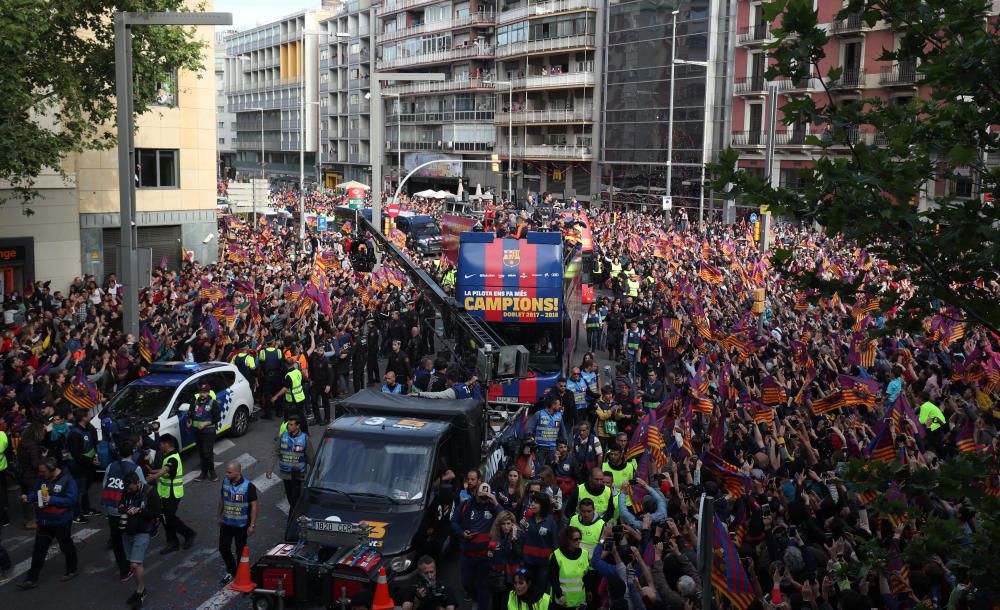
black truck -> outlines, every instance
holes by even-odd
[[[439,557],[451,546],[449,521],[459,486],[468,470],[477,469],[491,477],[504,456],[502,442],[513,433],[513,420],[484,422],[482,402],[470,399],[460,400],[427,399],[363,390],[340,403],[340,416],[326,428],[301,500],[290,510],[284,545],[278,545],[256,563],[253,572],[258,588],[254,595],[262,607],[278,594],[279,581],[282,597],[299,605],[337,606],[345,603],[361,586],[373,586],[380,566],[385,568],[394,589],[414,581],[418,556],[425,554]],[[357,545],[343,543],[343,538],[324,541],[322,537],[330,528],[343,529],[338,523],[349,529],[360,524],[368,533]],[[449,470],[456,475],[452,482],[442,482],[442,476]],[[363,558],[365,571],[357,570],[358,558]]]

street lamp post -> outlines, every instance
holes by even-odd
[[[672,198],[673,138],[674,116],[675,70],[676,64],[708,67],[708,62],[692,60],[677,60],[676,55],[676,39],[677,17],[679,10],[673,10],[672,16],[670,78],[668,120],[668,136],[666,193]],[[703,194],[699,201],[699,227],[703,220],[703,203],[704,199]],[[702,179],[702,193],[704,188]]]
[[[395,109],[397,122],[397,184],[402,178],[402,161],[401,138],[401,95],[398,93],[384,93],[381,94],[385,97],[391,97],[396,99],[396,107]]]
[[[248,108],[249,111],[256,111],[260,113],[260,163],[261,179],[264,180],[264,108],[258,107],[256,108]],[[255,181],[252,186],[252,214],[253,212],[251,229],[254,230],[257,225],[256,215],[257,211],[256,184]]]
[[[512,103],[513,81],[486,81],[486,84],[499,85],[507,86],[509,95],[508,110],[508,195],[512,203],[514,199],[512,187],[512,165],[513,161],[512,148],[513,144],[512,131],[513,105]]]
[[[201,26],[232,25],[232,13],[202,12],[114,12],[115,67],[118,149],[118,165],[119,181],[121,253],[123,290],[123,331],[136,337],[140,335],[138,297],[139,287],[138,266],[135,161],[133,95],[132,26]]]

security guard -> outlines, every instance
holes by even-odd
[[[6,455],[7,450],[10,444],[9,438],[4,430],[0,429],[0,524],[9,523],[9,514],[7,494],[7,472],[9,467]]]
[[[557,600],[559,605],[564,608],[576,608],[586,603],[586,594],[584,586],[584,578],[590,567],[590,555],[582,549],[582,531],[574,526],[568,526],[560,535],[560,545],[552,554],[558,571],[550,580],[553,585],[553,595]]]
[[[622,487],[625,482],[635,477],[637,467],[637,463],[635,459],[626,462],[622,451],[618,448],[614,448],[609,451],[609,456],[608,461],[603,464],[602,468],[604,472],[611,475],[613,483],[613,493],[616,494]]]
[[[637,274],[633,271],[631,275],[628,276],[627,283],[627,294],[634,298],[638,298],[641,287],[641,283],[639,279]]]
[[[275,347],[269,346],[259,352],[256,363],[262,372],[262,399],[263,419],[272,419],[274,412],[278,410],[277,406],[274,401],[273,396],[281,387],[283,370],[281,366],[281,351]]]
[[[586,411],[588,407],[587,398],[587,384],[582,378],[580,367],[573,367],[570,378],[566,383],[567,390],[572,393],[577,414],[574,418],[574,421],[587,421]]]
[[[628,330],[625,335],[625,350],[631,364],[631,372],[634,376],[636,372],[636,366],[639,353],[643,338],[643,332],[638,326],[638,321],[633,319]]]
[[[575,503],[566,503],[567,514],[574,515],[573,510],[580,513],[580,508],[585,502],[589,501],[598,518],[606,521],[610,520],[614,513],[612,490],[604,482],[604,472],[599,468],[595,468],[590,471],[590,476],[584,485],[578,486]]]
[[[247,345],[248,344],[242,343],[232,357],[230,362],[235,365],[248,382],[252,393],[256,391],[257,361]]]
[[[613,258],[610,267],[610,278],[618,278],[622,272],[623,268],[619,258]]]
[[[180,502],[184,496],[183,466],[177,447],[177,441],[172,434],[164,434],[159,439],[159,447],[160,455],[164,456],[160,468],[151,472],[148,478],[157,481],[157,492],[161,499],[164,518],[164,528],[167,541],[167,546],[159,552],[162,556],[176,551],[181,547],[178,540],[178,534],[184,537],[183,549],[188,549],[192,548],[196,533],[177,516]]]
[[[39,481],[35,490],[20,497],[23,503],[37,503],[36,514],[37,527],[30,568],[24,581],[17,583],[18,588],[29,589],[37,587],[38,578],[44,565],[49,548],[53,540],[57,541],[66,559],[65,573],[61,580],[66,581],[77,576],[78,561],[76,548],[71,536],[71,531],[75,508],[78,502],[78,486],[71,475],[59,468],[57,460],[53,457],[48,457],[38,466]]]
[[[313,464],[313,457],[307,433],[302,429],[301,416],[292,414],[285,423],[285,429],[281,431],[277,438],[272,463],[266,474],[267,479],[272,478],[274,469],[278,468],[279,476],[283,482],[290,511],[294,509],[301,494],[302,485],[307,475],[307,468]]]
[[[227,463],[218,509],[218,520],[220,525],[219,550],[225,564],[227,573],[220,584],[225,585],[232,581],[237,571],[237,558],[241,556],[247,543],[247,538],[255,532],[258,512],[258,492],[256,486],[242,476],[242,466],[238,461]],[[235,556],[232,548],[235,541]]]
[[[293,415],[298,415],[302,426],[307,435],[308,429],[305,419],[305,391],[303,385],[303,373],[297,368],[295,359],[290,358],[286,360],[287,371],[284,377],[283,387],[272,396],[272,400],[275,404],[279,404],[279,399],[284,395],[284,417],[286,421]]]
[[[597,515],[594,502],[590,497],[585,497],[578,502],[577,507],[577,513],[572,516],[569,522],[570,526],[575,527],[581,531],[582,537],[581,546],[589,558],[593,550],[599,542],[605,521]]]
[[[216,395],[208,383],[202,383],[195,395],[195,404],[191,409],[188,425],[193,428],[199,453],[201,471],[196,481],[210,480],[215,482],[219,480],[215,472],[214,461],[214,444],[221,415]]]

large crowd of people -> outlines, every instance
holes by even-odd
[[[475,471],[461,474],[464,492],[452,515],[453,534],[460,543],[463,595],[481,610],[569,608],[695,608],[710,595],[718,607],[867,609],[916,607],[961,608],[997,600],[995,591],[972,591],[968,571],[946,555],[916,559],[905,553],[922,524],[881,512],[844,477],[847,463],[856,458],[899,463],[912,471],[932,470],[966,452],[996,456],[1000,367],[996,336],[981,328],[958,322],[943,302],[919,331],[877,332],[899,314],[911,289],[904,275],[850,243],[804,226],[777,223],[773,244],[792,253],[787,266],[777,269],[761,254],[747,222],[699,227],[633,211],[590,210],[568,203],[571,216],[544,213],[552,198],[540,197],[523,210],[489,205],[479,229],[522,238],[528,230],[561,230],[575,244],[584,216],[593,232],[596,301],[580,321],[588,351],[535,406],[494,481]],[[307,406],[300,419],[322,423],[336,417],[336,398],[373,385],[385,391],[436,395],[476,374],[435,357],[434,309],[390,261],[368,274],[375,244],[348,222],[300,241],[297,224],[264,219],[257,224],[229,215],[219,218],[219,262],[154,270],[151,287],[140,294],[141,337],[122,331],[121,287],[114,278],[78,277],[65,293],[41,282],[6,298],[0,412],[9,459],[0,463],[0,527],[11,523],[19,508],[8,504],[7,484],[19,485],[25,496],[21,525],[53,531],[46,544],[67,539],[69,528],[53,529],[34,494],[45,477],[60,476],[79,490],[64,519],[81,521],[97,515],[87,493],[101,482],[89,405],[146,374],[154,361],[232,361],[255,382],[262,417],[281,415],[282,405],[270,398],[283,386],[261,354],[272,347],[301,374]],[[697,565],[698,502],[703,492],[713,499],[714,590],[703,590]],[[422,586],[396,594],[404,608],[448,608],[457,601],[426,585],[439,577],[434,560],[421,558]],[[951,517],[972,533],[982,520],[961,497],[902,498]],[[859,284],[857,293],[819,296],[798,288],[793,276],[804,271]],[[305,199],[310,214],[330,213],[345,197],[319,192]],[[450,291],[454,273],[440,260],[421,260],[419,264]],[[851,570],[852,565],[870,564],[872,544],[891,559],[883,569]],[[403,206],[439,218],[441,202],[414,199]],[[278,193],[274,205],[297,209],[296,194]],[[1000,489],[994,462],[983,478],[987,490]],[[136,476],[148,477],[164,464],[139,462]],[[880,302],[879,297],[898,293],[899,305]],[[0,572],[11,567],[0,545]]]

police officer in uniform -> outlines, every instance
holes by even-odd
[[[248,382],[252,393],[256,392],[257,361],[245,343],[240,345],[237,351],[231,359],[231,363],[235,365]]]
[[[193,428],[200,458],[200,473],[196,481],[210,480],[214,482],[219,480],[214,468],[214,446],[218,425],[221,420],[220,408],[214,392],[207,383],[202,383],[195,395],[195,404],[191,409],[187,424]]]
[[[69,457],[67,464],[70,473],[76,482],[78,491],[78,502],[74,522],[79,523],[86,523],[86,518],[101,514],[91,508],[88,490],[96,477],[97,449],[97,431],[90,423],[92,415],[89,409],[77,408],[72,412],[76,423],[70,428],[66,442],[66,446]]]
[[[298,415],[302,426],[307,435],[309,430],[306,423],[304,378],[303,373],[297,368],[295,359],[286,358],[287,371],[284,377],[283,386],[272,398],[276,405],[283,395],[284,399],[284,417],[286,421],[293,415]]]
[[[71,475],[59,468],[58,463],[54,457],[47,457],[39,467],[39,481],[35,490],[20,497],[23,503],[36,503],[36,518],[37,526],[31,563],[25,580],[16,585],[22,589],[35,588],[52,541],[56,540],[66,559],[65,573],[61,580],[67,581],[77,576],[78,561],[76,548],[71,536],[71,532],[74,510],[78,502],[78,486]]]
[[[238,558],[242,556],[243,550],[246,546],[247,538],[255,533],[258,510],[258,492],[253,483],[242,476],[242,465],[238,462],[234,461],[227,464],[218,509],[218,519],[220,527],[219,550],[225,564],[227,573],[220,584],[225,585],[232,581],[236,574]],[[235,556],[232,548],[235,541]]]
[[[610,360],[615,361],[621,358],[623,337],[626,326],[626,319],[617,301],[611,310],[608,314],[605,319],[607,334],[607,347]]]
[[[163,458],[161,468],[149,474],[149,478],[157,481],[157,493],[161,499],[163,514],[165,519],[164,528],[167,541],[167,546],[159,552],[162,556],[176,551],[181,547],[178,540],[178,534],[184,537],[183,549],[188,549],[192,547],[196,533],[177,516],[180,502],[184,496],[183,467],[177,447],[177,440],[170,434],[165,434],[159,438],[159,449]]]
[[[270,345],[259,353],[257,359],[257,364],[262,372],[262,399],[263,419],[272,419],[274,411],[277,410],[273,396],[281,387],[283,370],[281,365],[282,357],[280,350]]]
[[[276,467],[283,482],[290,511],[293,510],[301,494],[302,485],[307,475],[307,468],[313,464],[313,456],[307,433],[302,428],[301,416],[291,415],[287,420],[285,428],[277,437],[272,464],[266,474],[267,479],[271,478]]]

